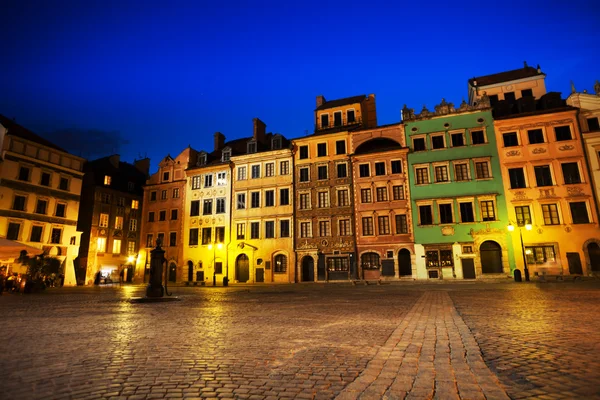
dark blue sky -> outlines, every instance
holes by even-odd
[[[211,150],[214,131],[222,131],[228,140],[252,134],[252,118],[259,117],[267,124],[267,130],[293,138],[312,131],[316,95],[323,94],[327,100],[375,92],[379,124],[397,123],[403,103],[418,110],[426,103],[431,110],[443,97],[457,104],[467,96],[467,78],[522,67],[525,60],[532,66],[539,64],[547,75],[546,88],[569,96],[571,79],[579,90],[592,91],[595,80],[600,78],[600,8],[597,1],[509,1],[501,2],[461,1],[429,2],[379,1],[203,1],[46,1],[4,0],[2,8],[0,112],[38,133],[50,134],[58,140],[70,136],[68,143],[60,143],[87,157],[107,156],[114,148],[126,162],[145,154],[152,159],[152,171],[166,154],[176,155],[189,144],[195,148]]]

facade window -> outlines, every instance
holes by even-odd
[[[245,180],[247,179],[246,172],[246,168],[244,165],[243,167],[239,167],[238,170],[237,179],[240,180]]]
[[[105,253],[106,251],[106,238],[102,237],[98,237],[96,242],[97,246],[97,252],[101,253]],[[150,247],[152,247],[151,245]]]
[[[125,205],[125,198],[121,197],[118,197],[117,201],[117,205],[120,207],[124,207]]]
[[[166,221],[166,210],[160,210],[159,213],[159,221]]]
[[[215,227],[215,243],[224,243],[225,237],[225,227],[223,226],[218,226],[220,227]]]
[[[21,211],[25,211],[26,209],[26,196],[16,195],[15,196],[13,202],[13,210]]]
[[[146,247],[153,247],[153,235],[151,234],[147,234],[146,243]],[[197,232],[197,229],[196,230]],[[191,230],[190,231],[191,233]],[[197,238],[197,235],[196,236]]]
[[[105,186],[109,186],[111,183],[111,176],[107,175],[105,175],[104,180],[104,184]]]
[[[274,163],[266,163],[265,166],[265,177],[270,177],[274,176]]]
[[[496,219],[495,215],[494,202],[492,201],[481,201],[480,203],[482,219],[484,221],[495,221]]]
[[[369,177],[370,175],[370,171],[369,164],[363,164],[359,165],[359,176],[362,177]]]
[[[112,252],[114,254],[121,254],[121,240],[119,239],[113,239]]]
[[[462,202],[460,203],[459,204],[459,208],[461,220],[461,222],[465,223],[470,222],[474,222],[474,216],[473,203],[471,202]]]
[[[117,216],[115,219],[115,224],[114,229],[122,230],[123,228],[123,217],[121,216]]]
[[[302,159],[308,159],[308,146],[306,145],[304,145],[299,147],[299,158]]]
[[[56,204],[56,208],[55,215],[58,217],[63,217],[63,219],[66,215],[66,204],[64,203],[58,203]]]
[[[407,216],[403,214],[401,215],[395,215],[396,233],[397,234],[407,234],[408,232]]]
[[[385,162],[376,162],[375,165],[375,175],[378,176],[382,176],[386,174]]]
[[[337,178],[346,178],[347,176],[347,164],[345,163],[340,163],[338,164],[337,165]]]
[[[433,136],[431,137],[432,149],[441,149],[445,148],[444,136],[443,135],[439,135],[437,136]]]
[[[203,215],[210,215],[212,214],[212,210],[213,200],[211,199],[207,199],[203,201]]]
[[[342,112],[340,111],[336,112],[334,112],[334,126],[338,127],[341,126],[342,126]]]
[[[460,147],[465,146],[464,136],[463,133],[455,133],[451,134],[451,139],[452,147]]]
[[[365,189],[361,189],[361,203],[370,203],[372,202],[371,189],[369,188],[363,188]]]
[[[346,144],[345,140],[339,140],[337,141],[336,142],[336,153],[337,155],[346,154]]]
[[[338,234],[341,236],[347,236],[351,235],[350,222],[350,220],[346,219],[342,219],[338,221]]]
[[[556,262],[556,256],[555,251],[553,246],[527,246],[525,249],[526,257],[526,261],[528,265],[539,264],[544,264],[548,262]]]
[[[173,221],[178,219],[178,210],[176,209],[172,209],[171,212],[171,218],[169,218]]]
[[[288,205],[290,204],[289,195],[289,189],[287,188],[282,188],[284,189],[280,189],[280,205]]]
[[[363,217],[362,220],[362,224],[363,236],[372,236],[374,235],[373,222],[373,218],[371,217]]]
[[[59,183],[59,189],[62,190],[68,191],[69,189],[69,179],[64,177],[61,177]]]
[[[347,123],[350,124],[355,122],[356,121],[355,116],[355,111],[353,110],[347,110]]]
[[[257,179],[261,177],[260,174],[260,165],[252,165],[251,168],[251,178],[253,179]]]
[[[339,257],[328,257],[326,261],[327,263],[327,270],[329,271],[344,272],[348,272],[349,270],[349,261],[348,257],[341,257],[337,256]]]
[[[245,209],[246,207],[246,194],[244,193],[238,193],[237,196],[237,209]]]
[[[129,231],[133,232],[137,231],[137,219],[133,219],[132,217],[129,222]]]
[[[518,140],[518,136],[516,132],[509,132],[503,134],[503,139],[504,147],[514,147],[519,145]]]
[[[432,205],[422,205],[418,207],[419,211],[419,221],[420,225],[432,225],[433,223]]]
[[[51,174],[46,172],[42,172],[41,174],[40,185],[46,186],[50,186],[50,182]]]
[[[206,153],[200,153],[198,156],[197,162],[197,166],[202,166],[206,164],[206,161],[207,157]]]
[[[310,207],[310,194],[308,193],[301,193],[299,196],[300,207],[299,208],[303,210],[311,208]]]
[[[312,237],[311,227],[311,223],[309,222],[301,222],[300,225],[300,237],[303,238],[307,238]]]
[[[454,222],[453,217],[452,204],[440,204],[438,205],[439,211],[439,216],[441,225],[442,224],[449,224]]]
[[[101,193],[101,200],[100,198],[101,203],[107,204],[111,204],[111,195],[107,193]],[[156,192],[152,192],[154,193],[154,200],[156,200]]]
[[[545,143],[542,129],[535,129],[533,130],[528,130],[528,136],[530,144],[534,144]]]
[[[321,114],[321,128],[325,128],[329,127],[329,115],[327,114]]]
[[[269,190],[265,191],[265,207],[271,207],[275,205],[274,190]]]
[[[447,166],[436,166],[434,167],[435,177],[435,182],[448,182],[449,178],[448,177],[448,171]]]
[[[428,169],[429,168],[426,167],[422,168],[416,168],[415,172],[416,178],[416,184],[427,184],[429,183],[428,174]]]
[[[139,201],[137,200],[132,200],[131,207],[133,209],[139,209]]]
[[[568,126],[560,126],[554,127],[554,129],[556,137],[556,141],[561,141],[572,140],[572,136],[570,126],[566,125]]]
[[[288,220],[281,220],[280,223],[280,237],[284,238],[289,237],[290,237],[290,221]]]
[[[259,222],[253,222],[250,224],[251,232],[251,239],[257,239],[260,237],[259,233],[260,229],[260,225]]]
[[[586,224],[590,222],[587,207],[585,202],[573,202],[569,203],[573,224]]]
[[[288,175],[289,173],[289,161],[281,161],[280,166],[280,175]]]
[[[402,172],[402,162],[399,160],[395,160],[391,161],[391,170],[392,174],[401,174]]]
[[[404,186],[402,185],[397,185],[392,187],[393,191],[393,200],[404,200]]]
[[[134,241],[128,241],[127,253],[130,254],[135,254],[136,250],[136,242]]]
[[[255,141],[251,141],[247,143],[247,150],[248,154],[252,154],[257,152],[257,144]]]
[[[376,198],[377,202],[381,202],[388,201],[388,196],[387,187],[377,187],[376,190]]]
[[[458,181],[469,181],[468,164],[466,163],[459,163],[461,164],[456,164],[454,165],[455,173],[455,180]]]
[[[327,156],[327,144],[325,143],[318,143],[317,146],[317,155],[318,157],[322,157]]]
[[[158,233],[157,237],[157,241],[159,241],[163,247],[167,245],[166,244],[164,240],[164,233]]]
[[[199,229],[197,228],[191,228],[189,231],[189,246],[196,246],[198,245],[199,235]]]
[[[328,221],[319,221],[319,236],[321,237],[325,237],[330,236],[330,222]]]
[[[236,227],[237,239],[240,240],[245,239],[245,224],[243,223],[238,223]]]
[[[558,208],[556,204],[542,204],[542,207],[544,222],[545,225],[556,225],[560,224],[560,221],[558,213]]]
[[[212,187],[213,185],[213,175],[211,174],[206,174],[204,177],[204,186],[205,188]]]
[[[58,228],[53,228],[51,232],[51,243],[54,244],[60,244],[61,242],[62,229]]]
[[[516,206],[515,209],[516,218],[517,222],[517,225],[521,227],[526,225],[527,224],[532,224],[532,221],[529,206]]]
[[[167,198],[167,190],[162,190],[161,193],[161,200],[166,200]]]
[[[36,207],[36,211],[34,211],[38,214],[46,214],[46,211],[48,202],[45,200],[38,199],[37,202]]]
[[[337,190],[337,202],[339,207],[342,207],[349,206],[349,196],[348,191],[347,189]]]
[[[218,172],[217,175],[217,186],[225,186],[227,183],[227,173],[225,172]]]
[[[471,144],[474,145],[481,144],[485,144],[485,138],[484,131],[482,130],[478,130],[476,131],[471,131]]]
[[[166,172],[163,172],[163,182],[168,181],[169,181],[169,175],[170,175],[168,171],[164,171]]]
[[[170,232],[169,235],[169,245],[170,247],[174,247],[177,246],[177,233],[175,232]]]
[[[300,182],[308,182],[309,180],[309,167],[299,168],[300,177],[299,178]]]
[[[156,201],[157,199],[157,193],[156,191],[152,191],[151,193],[150,191],[150,201]]]
[[[476,173],[476,179],[485,179],[490,178],[489,164],[486,160],[482,162],[477,162],[475,163]]]
[[[217,198],[216,201],[216,214],[220,214],[225,213],[225,198]]]
[[[380,267],[381,266],[380,262],[380,258],[379,254],[372,252],[368,252],[370,253],[365,253],[361,255],[361,267],[364,269],[376,269]]]
[[[201,187],[201,176],[199,175],[192,177],[192,190],[200,189]]]
[[[251,208],[259,208],[260,206],[260,192],[251,192]]]
[[[155,220],[155,212],[149,212],[148,215],[148,222],[154,222]]]
[[[549,165],[545,165],[543,166],[535,166],[534,169],[535,174],[536,178],[536,183],[538,187],[548,186],[552,186],[553,185],[552,180],[551,173]]]
[[[600,130],[600,125],[598,117],[592,117],[594,118],[589,118],[587,119],[588,127],[589,131],[595,131]]]
[[[511,189],[524,188],[526,188],[525,176],[523,168],[509,168],[508,171],[509,172],[510,186]]]
[[[571,163],[562,163],[561,165],[565,184],[576,184],[581,183],[581,179],[577,162],[573,162]]]
[[[417,152],[418,151],[426,151],[425,138],[413,138],[413,151]]]
[[[212,241],[212,228],[208,227],[206,228],[202,228],[202,244],[205,245],[210,244]]]
[[[378,216],[378,234],[381,235],[388,235],[391,233],[390,228],[389,216]]]
[[[191,203],[190,216],[199,216],[200,214],[200,201],[198,200],[193,200]]]
[[[521,90],[521,96],[524,97],[531,97],[533,96],[533,92],[532,89],[525,89]]]
[[[325,191],[322,191],[318,192],[318,207],[320,208],[324,208],[329,207],[329,192]]]
[[[275,150],[281,149],[282,145],[282,140],[280,136],[274,136],[272,140],[271,147],[274,151]]]
[[[31,168],[21,166],[19,169],[18,180],[25,181],[29,181],[30,169]]]
[[[285,273],[287,270],[287,257],[283,255],[276,255],[274,259],[274,272],[277,273]]]
[[[318,166],[318,179],[320,180],[324,180],[328,179],[328,167],[326,166]]]
[[[100,214],[99,223],[99,227],[103,228],[107,228],[109,223],[109,214],[102,213]]]

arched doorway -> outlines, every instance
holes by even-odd
[[[401,249],[398,254],[399,270],[399,276],[412,276],[412,269],[411,254],[409,250],[405,249]]]
[[[503,272],[502,259],[502,250],[500,245],[494,241],[486,241],[481,244],[480,249],[480,254],[482,269],[482,273],[487,274],[495,274]]]
[[[242,254],[237,257],[235,267],[235,272],[237,281],[242,283],[249,281],[249,260],[247,255]]]
[[[588,244],[587,248],[590,262],[590,265],[591,271],[596,272],[600,272],[600,247],[597,242],[593,242]]]
[[[302,273],[301,280],[304,282],[310,282],[314,281],[314,261],[312,257],[310,256],[305,256],[302,260]]]
[[[192,261],[188,261],[187,263],[188,267],[188,281],[193,281],[193,278],[194,266]]]
[[[169,268],[169,281],[172,282],[176,282],[176,264],[173,262],[171,262]]]

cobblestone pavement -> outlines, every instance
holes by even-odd
[[[144,294],[140,286],[52,289],[37,295],[5,295],[0,298],[2,344],[0,392],[1,399],[84,399],[233,398],[256,399],[297,398],[317,399],[376,398],[520,398],[600,398],[600,359],[599,282],[553,284],[464,284],[444,285],[398,284],[376,286],[324,285],[232,286],[228,288],[172,288],[183,301],[157,304],[130,304],[126,299]]]

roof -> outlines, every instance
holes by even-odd
[[[8,135],[12,135],[49,147],[66,153],[67,151],[53,143],[31,131],[16,123],[15,121],[0,114],[0,122],[8,131]]]
[[[134,165],[120,160],[117,168],[110,160],[111,156],[107,156],[102,158],[87,162],[84,168],[85,173],[92,172],[93,181],[96,186],[104,187],[104,175],[111,175],[111,182],[109,188],[123,192],[129,192],[140,196],[143,192],[142,186],[146,183],[147,176]],[[134,182],[134,191],[129,190],[129,182]]]
[[[316,111],[330,108],[353,104],[362,102],[366,97],[366,95],[358,95],[360,96],[355,96],[329,101],[324,102],[323,104],[316,108]]]
[[[475,80],[478,86],[485,86],[499,83],[512,81],[525,78],[531,77],[539,75],[546,75],[541,72],[538,72],[539,69],[529,66],[523,68],[487,75],[473,78],[468,81],[472,87]]]

